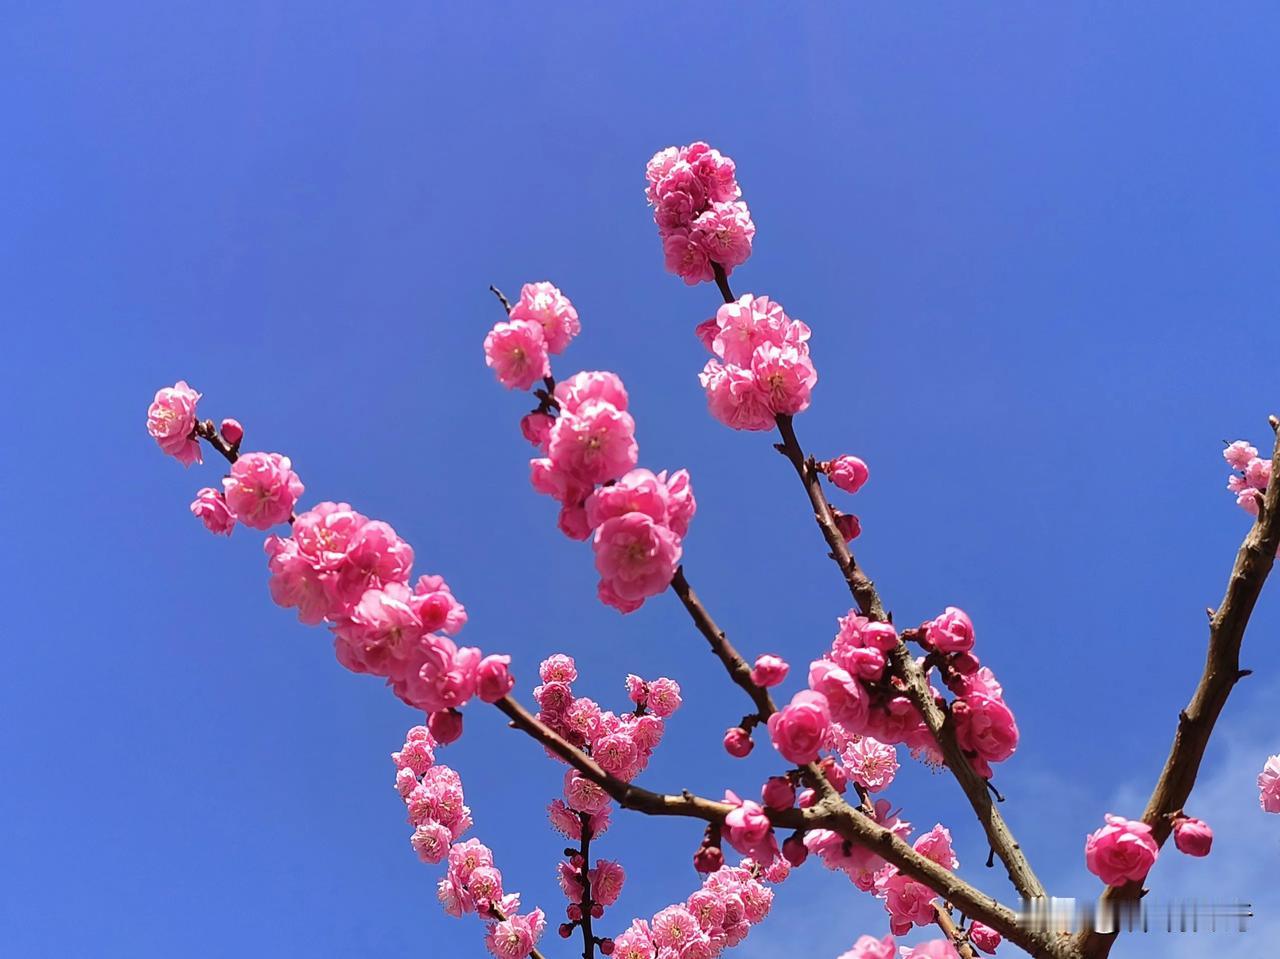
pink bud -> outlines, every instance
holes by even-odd
[[[567,939],[571,937],[575,926],[569,923],[563,923],[558,928],[558,932],[561,938]]]
[[[546,451],[551,429],[554,423],[554,419],[546,413],[536,411],[525,415],[520,422],[520,427],[523,437],[535,447],[544,452]]]
[[[750,733],[740,727],[734,727],[726,731],[723,742],[726,751],[735,758],[745,758],[752,750],[754,745]]]
[[[717,846],[702,846],[694,856],[694,867],[700,873],[711,873],[720,869],[724,863],[723,851]]]
[[[794,867],[798,867],[804,863],[808,855],[808,850],[805,846],[799,834],[794,834],[786,839],[782,846],[782,853],[785,859]]]
[[[889,652],[897,646],[899,641],[895,628],[890,623],[882,622],[871,622],[861,628],[859,635],[866,646],[875,648],[883,652]]]
[[[970,941],[976,948],[985,953],[994,954],[1002,939],[999,933],[977,921],[972,921],[968,930],[968,936]]]
[[[609,956],[613,954],[615,950],[615,944],[614,939],[606,938],[600,941],[599,945],[601,953],[606,956]]]
[[[454,709],[448,709],[429,714],[427,725],[429,732],[438,744],[447,745],[458,740],[462,734],[463,720],[461,713]]]
[[[490,655],[481,660],[476,670],[476,687],[478,698],[487,703],[496,703],[510,692],[514,685],[514,679],[509,672],[510,655]]]
[[[788,778],[783,776],[772,776],[767,780],[762,789],[762,800],[764,805],[770,809],[781,811],[791,808],[795,804],[796,792],[794,786]]]
[[[569,919],[576,922],[582,920],[582,911],[579,903],[570,903],[566,909],[566,914]]]
[[[1176,848],[1185,854],[1196,857],[1203,857],[1209,854],[1213,839],[1212,829],[1204,822],[1196,818],[1182,817],[1174,823],[1174,837]]]
[[[849,542],[855,539],[860,535],[861,529],[860,522],[857,516],[852,514],[836,513],[835,520],[837,528],[845,541]]]
[[[847,787],[848,777],[846,770],[829,757],[822,761],[821,767],[825,777],[835,790],[839,793],[844,793]]]
[[[779,685],[785,678],[789,671],[789,665],[778,656],[770,654],[763,654],[756,659],[754,667],[751,671],[750,678],[756,685],[767,688]]]
[[[812,789],[806,788],[799,793],[798,798],[798,805],[802,808],[809,808],[816,804],[817,798],[816,792]]]
[[[593,903],[590,909],[590,913],[593,919],[598,919],[602,917],[604,913],[604,907],[599,903]]]
[[[244,433],[243,428],[239,422],[235,419],[227,418],[222,421],[220,425],[220,433],[227,444],[233,448],[239,446],[243,438]]]
[[[822,465],[823,470],[837,488],[852,494],[857,493],[869,477],[869,470],[865,462],[856,456],[844,455]]]

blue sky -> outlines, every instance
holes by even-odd
[[[1223,490],[1222,439],[1263,437],[1276,411],[1279,90],[1273,63],[1278,11],[1264,4],[768,5],[430,4],[8,3],[1,38],[0,267],[7,319],[0,383],[7,423],[6,667],[0,671],[0,953],[17,956],[343,956],[422,949],[441,955],[482,955],[479,924],[444,918],[433,901],[437,871],[412,856],[387,757],[415,717],[381,688],[336,666],[327,636],[270,604],[258,534],[213,540],[186,512],[194,490],[217,480],[217,464],[185,471],[159,453],[142,426],[152,392],[182,377],[204,392],[203,412],[244,422],[247,446],[290,454],[313,500],[342,498],[395,525],[469,606],[468,641],[512,653],[526,699],[540,658],[556,650],[579,657],[586,692],[616,703],[627,671],[677,677],[688,701],[643,781],[658,789],[751,790],[772,767],[765,750],[737,765],[719,753],[720,732],[744,710],[671,595],[624,619],[594,602],[590,550],[557,534],[552,504],[532,493],[516,421],[526,404],[491,381],[479,344],[499,311],[485,288],[551,278],[576,302],[585,329],[556,370],[615,368],[629,386],[645,466],[690,468],[701,507],[685,546],[688,576],[741,649],[803,660],[827,644],[848,602],[788,466],[761,436],[727,432],[707,416],[695,376],[705,357],[692,332],[718,298],[666,275],[642,194],[644,161],[661,146],[705,138],[733,156],[760,232],[735,288],[770,295],[811,325],[820,385],[797,431],[816,454],[858,453],[871,464],[858,551],[901,623],[964,606],[1021,722],[1023,748],[998,771],[1007,816],[1055,895],[1093,896],[1080,846],[1106,810],[1137,815],[1204,658],[1204,606],[1218,602],[1246,519]],[[1280,752],[1273,653],[1280,611],[1273,588],[1258,607],[1243,659],[1258,671],[1226,709],[1230,732],[1209,751],[1200,813],[1220,829],[1210,861],[1160,862],[1152,878],[1157,895],[1245,897],[1275,930],[1280,821],[1255,810],[1252,779],[1267,752]],[[491,712],[472,708],[463,747],[451,749],[483,837],[526,900],[557,914],[556,840],[542,823],[560,773]],[[739,953],[762,959],[801,935],[823,956],[885,926],[881,906],[811,864],[780,890],[774,918]],[[610,932],[691,892],[695,825],[622,817],[599,850],[628,867],[628,888],[603,925]],[[910,768],[890,794],[923,829],[940,819],[957,833],[965,876],[1006,896],[950,779]],[[1216,956],[1255,955],[1258,934],[1212,944]],[[1149,956],[1153,940],[1132,940],[1113,955]]]

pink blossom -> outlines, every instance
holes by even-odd
[[[726,731],[723,740],[724,747],[729,754],[736,758],[743,758],[751,752],[754,746],[750,733],[741,727],[733,727]]]
[[[864,461],[853,455],[843,455],[822,465],[822,469],[836,487],[851,494],[857,493],[866,482],[869,476],[869,469]]]
[[[861,526],[859,518],[855,515],[835,511],[835,524],[842,537],[846,542],[850,542],[858,537],[861,532]]]
[[[417,826],[411,838],[411,845],[422,861],[431,864],[437,864],[447,856],[452,838],[450,830],[438,822],[430,821]]]
[[[829,660],[822,659],[811,663],[808,676],[809,687],[825,697],[829,709],[831,721],[839,723],[855,733],[861,732],[866,725],[869,707],[869,698],[861,684],[846,671]]]
[[[542,453],[546,452],[551,429],[555,419],[545,412],[533,411],[522,417],[520,421],[520,429],[523,437]]]
[[[886,667],[885,653],[875,647],[861,647],[848,650],[842,658],[838,660],[852,675],[860,679],[872,681],[878,681],[882,676]]]
[[[244,431],[242,425],[236,420],[232,418],[226,418],[221,421],[219,429],[220,433],[227,444],[234,449],[239,447],[244,435]]]
[[[228,508],[222,491],[206,487],[198,491],[196,499],[191,503],[190,510],[211,533],[230,536],[235,526],[235,518]]]
[[[907,931],[912,924],[924,926],[932,924],[935,917],[933,904],[936,894],[925,885],[895,872],[878,885],[893,927],[899,933]]]
[[[759,686],[767,688],[775,687],[784,681],[789,671],[789,664],[779,657],[771,654],[762,654],[756,659],[750,675],[752,682]]]
[[[735,161],[705,143],[697,142],[685,149],[684,157],[694,170],[702,184],[709,199],[714,202],[733,200],[742,194],[736,179]]]
[[[830,711],[826,697],[820,693],[809,690],[802,690],[795,695],[789,705],[768,718],[768,728],[773,744],[780,754],[789,761],[798,764],[806,764],[817,759],[831,721]]]
[[[511,657],[507,655],[491,655],[482,659],[476,668],[476,693],[483,702],[494,703],[506,696],[514,686],[514,679],[509,670]]]
[[[1151,834],[1151,827],[1144,823],[1108,814],[1105,826],[1091,834],[1086,840],[1085,851],[1087,868],[1109,886],[1121,886],[1131,881],[1141,882],[1157,859],[1158,848]]]
[[[1213,840],[1213,832],[1206,822],[1190,817],[1180,817],[1175,821],[1173,831],[1176,848],[1183,853],[1195,857],[1203,857],[1209,854]]]
[[[562,505],[557,517],[557,528],[569,538],[576,541],[585,541],[591,537],[593,527],[590,522],[587,510],[581,506],[565,504]]]
[[[447,745],[458,740],[462,735],[463,719],[462,714],[452,708],[431,713],[428,718],[428,726],[434,739],[441,745]]]
[[[222,479],[227,507],[239,522],[254,529],[265,530],[289,519],[297,500],[304,490],[304,486],[292,468],[289,458],[276,453],[255,452],[240,456],[231,468],[229,476]]]
[[[934,826],[932,830],[916,838],[913,844],[914,850],[927,858],[949,870],[954,871],[959,867],[959,862],[953,851],[951,834],[946,828],[939,824]]]
[[[966,652],[974,647],[974,630],[971,620],[964,611],[956,607],[948,606],[942,614],[927,624],[925,638],[930,646],[944,653]]]
[[[605,770],[625,781],[631,780],[640,770],[641,755],[639,747],[632,737],[621,733],[603,736],[594,743],[592,756]]]
[[[558,382],[555,388],[555,397],[562,412],[576,414],[588,401],[598,401],[611,405],[622,412],[628,409],[629,397],[622,381],[615,373],[607,371],[581,371]]]
[[[1248,463],[1244,471],[1244,478],[1247,485],[1252,488],[1261,491],[1266,489],[1270,482],[1272,464],[1270,460],[1255,458]]]
[[[421,775],[434,765],[433,739],[425,726],[416,726],[411,729],[402,748],[391,755],[392,760],[398,770],[408,769],[416,775]]]
[[[762,807],[753,801],[740,799],[733,791],[726,791],[725,802],[735,806],[727,815],[724,822],[724,837],[737,851],[761,861],[768,862],[777,855],[777,845],[773,835],[772,826]]]
[[[651,204],[656,201],[659,195],[657,189],[658,185],[667,174],[681,159],[681,151],[674,146],[665,148],[655,153],[646,166],[646,177],[647,183],[646,194]]]
[[[973,946],[982,952],[989,954],[994,954],[1002,940],[1001,934],[974,919],[967,930],[969,939]]]
[[[664,470],[657,478],[665,483],[667,490],[667,526],[679,537],[685,536],[696,510],[696,500],[693,493],[690,475],[686,469],[679,469],[667,476]]]
[[[424,632],[443,631],[450,635],[456,635],[467,622],[467,614],[464,606],[455,598],[445,580],[439,575],[424,574],[420,576],[413,588],[410,604],[421,620]]]
[[[666,484],[647,469],[637,468],[629,471],[612,485],[598,488],[588,498],[585,504],[587,520],[591,529],[598,527],[606,520],[634,512],[643,513],[658,523],[666,524],[668,512],[669,496]]]
[[[600,580],[597,585],[597,596],[603,604],[615,609],[624,614],[632,613],[643,605],[644,599],[630,599],[619,596],[610,581]]]
[[[796,797],[796,790],[790,779],[784,776],[770,776],[762,788],[762,801],[767,808],[777,811],[789,809],[794,805]]]
[[[495,373],[500,383],[509,389],[529,390],[538,381],[550,375],[550,368],[547,345],[543,328],[538,322],[520,319],[497,323],[483,340],[486,363]]]
[[[297,608],[300,621],[312,625],[320,623],[329,613],[333,603],[326,582],[305,555],[301,554],[296,539],[271,536],[265,541],[264,548],[268,556],[269,588],[273,601],[286,608]]]
[[[405,669],[393,678],[397,694],[411,705],[431,713],[456,708],[465,704],[475,694],[478,667],[481,657],[480,650],[470,647],[459,648],[450,638],[427,633],[416,645]]]
[[[606,808],[611,800],[602,787],[580,775],[576,770],[570,770],[565,773],[564,788],[565,801],[570,808],[580,813],[595,814]]]
[[[581,330],[578,314],[569,299],[563,295],[559,289],[550,283],[544,282],[524,284],[518,301],[511,308],[510,319],[536,322],[542,327],[546,348],[552,354],[560,354]]]
[[[956,723],[956,737],[963,751],[978,754],[973,761],[974,768],[984,777],[990,777],[989,763],[1007,760],[1016,749],[1019,733],[1013,714],[1001,699],[979,693],[971,693],[954,702],[952,710]]]
[[[1259,799],[1262,810],[1271,813],[1280,813],[1280,754],[1268,758],[1261,773],[1257,776],[1257,784],[1260,792]]]
[[[701,231],[696,228],[677,228],[669,231],[662,237],[662,243],[666,269],[682,278],[687,285],[713,280],[714,274],[710,259],[702,242]]]
[[[897,951],[893,937],[887,934],[880,940],[868,935],[862,935],[854,944],[850,950],[840,955],[837,959],[895,959]]]
[[[1243,440],[1238,440],[1229,444],[1223,451],[1223,455],[1228,464],[1234,469],[1243,471],[1253,459],[1258,457],[1258,449]]]
[[[710,360],[698,376],[706,393],[709,411],[716,420],[735,430],[764,431],[775,427],[775,419],[767,397],[758,387],[754,373],[748,368],[722,364],[717,360]]]
[[[596,862],[595,868],[588,871],[592,899],[606,907],[611,906],[617,901],[625,881],[625,870],[616,862],[601,859]]]
[[[878,792],[892,783],[899,767],[896,748],[869,736],[860,736],[842,752],[842,759],[847,770],[855,782],[871,792]]]
[[[202,395],[190,388],[185,381],[180,380],[174,386],[160,389],[156,394],[147,414],[147,430],[165,454],[173,456],[186,467],[193,462],[202,462],[202,454],[198,440],[194,435],[196,424],[197,404]]]
[[[632,512],[619,517],[608,519],[596,529],[593,542],[596,569],[611,593],[625,601],[637,601],[662,592],[670,584],[682,553],[679,537],[644,513]]]
[[[489,924],[485,942],[491,954],[498,959],[524,959],[531,954],[545,928],[545,918],[542,910],[536,909],[526,915],[513,915],[503,920]]]
[[[751,368],[759,389],[763,392],[770,408],[775,414],[792,415],[803,411],[809,406],[811,391],[817,380],[817,374],[806,349],[802,350],[790,345],[779,346],[766,342],[756,349],[752,357]]]
[[[332,627],[339,643],[344,644],[350,659],[343,662],[347,665],[356,664],[356,671],[388,676],[394,671],[397,662],[405,660],[422,633],[421,621],[410,604],[410,590],[401,583],[388,583],[383,589],[368,589],[350,614]]]
[[[1251,515],[1255,517],[1259,515],[1262,498],[1256,490],[1250,489],[1246,489],[1237,496],[1237,505]]]
[[[693,915],[682,905],[671,905],[662,910],[653,917],[652,926],[652,938],[655,945],[681,951],[689,942],[698,939],[702,934]]]
[[[669,717],[678,709],[682,702],[679,684],[674,680],[664,677],[655,680],[649,684],[648,707],[653,714],[661,718]]]
[[[337,570],[346,562],[347,552],[354,537],[368,521],[366,517],[353,510],[349,504],[344,503],[322,502],[297,516],[293,524],[293,537],[297,542],[299,551],[304,555],[318,573],[327,573]]]
[[[539,676],[544,683],[556,683],[571,684],[579,677],[574,659],[566,654],[558,653],[548,657],[541,662],[539,668]]]
[[[696,236],[708,258],[721,265],[727,273],[749,258],[756,229],[746,204],[740,201],[714,202],[694,220],[692,234]]]
[[[572,476],[555,466],[549,458],[530,460],[530,481],[536,492],[550,496],[565,505],[580,506],[592,490],[592,484]]]
[[[352,534],[337,570],[334,588],[339,601],[350,604],[357,602],[367,590],[391,583],[407,583],[414,557],[413,549],[407,542],[400,538],[391,526],[384,522],[375,520],[366,522]]]
[[[638,455],[638,446],[635,439],[635,422],[629,414],[606,402],[592,400],[584,403],[573,413],[562,412],[552,429],[548,450],[549,459],[556,470],[583,483],[603,483],[617,479],[635,466]]]

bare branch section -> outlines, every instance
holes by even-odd
[[[1018,924],[1017,915],[991,897],[969,885],[953,873],[916,852],[907,842],[850,806],[827,797],[810,808],[767,812],[773,825],[787,829],[829,829],[851,842],[872,850],[908,876],[928,886],[958,908],[992,928],[1037,959],[1069,959],[1074,955],[1067,940],[1031,931]],[[578,770],[583,776],[601,786],[621,807],[651,815],[680,816],[721,824],[734,806],[684,792],[679,795],[659,794],[623,781],[605,771],[598,763],[538,720],[509,695],[494,704],[511,720],[511,725],[527,734]]]
[[[975,950],[965,934],[957,927],[951,916],[949,907],[939,903],[934,903],[937,925],[953,944],[961,959],[978,959]]]
[[[1214,726],[1235,684],[1248,673],[1240,668],[1239,656],[1248,621],[1280,547],[1280,420],[1273,416],[1269,420],[1276,437],[1272,461],[1272,476],[1258,515],[1238,551],[1222,604],[1210,618],[1208,650],[1203,672],[1188,706],[1180,712],[1171,750],[1141,819],[1152,828],[1152,838],[1161,847],[1171,833],[1173,815],[1181,811],[1189,798]],[[1082,937],[1082,953],[1091,959],[1107,957],[1117,934],[1090,933]],[[1130,883],[1121,887],[1109,887],[1101,897],[1100,906],[1113,906],[1120,901],[1138,899],[1143,893],[1142,883]]]
[[[763,722],[776,711],[776,705],[767,689],[757,685],[751,678],[751,669],[729,640],[726,633],[714,621],[686,579],[683,566],[676,570],[671,586],[683,604],[699,630],[707,640],[713,653],[720,659],[732,681],[744,690],[755,704],[759,719]]]

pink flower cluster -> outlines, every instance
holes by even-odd
[[[484,340],[486,362],[503,385],[510,389],[528,390],[540,380],[550,375],[549,355],[562,353],[581,328],[577,312],[570,301],[552,284],[546,281],[523,285],[519,300],[511,307],[507,321],[496,324]]]
[[[1275,755],[1268,758],[1263,769],[1257,777],[1257,783],[1259,790],[1259,802],[1262,810],[1271,813],[1280,813],[1280,755]]]
[[[628,929],[614,939],[614,959],[711,959],[745,940],[752,926],[764,921],[772,905],[773,892],[753,876],[750,868],[744,867],[723,867],[708,875],[700,888],[681,903],[665,907],[648,921],[634,920]]]
[[[424,862],[435,865],[447,859],[447,870],[437,887],[437,896],[447,914],[457,917],[473,912],[488,921],[485,941],[490,952],[498,959],[523,959],[531,954],[545,927],[545,917],[539,908],[521,916],[519,894],[504,892],[502,875],[495,865],[492,851],[476,839],[459,841],[460,836],[472,825],[469,807],[465,806],[461,779],[453,769],[435,763],[436,740],[425,726],[415,726],[408,731],[403,747],[391,755],[396,769],[395,787],[408,809],[408,821],[415,827],[410,844]]]
[[[539,707],[538,719],[574,745],[588,748],[593,758],[609,773],[627,782],[643,771],[664,734],[666,720],[681,704],[680,687],[673,679],[661,678],[647,682],[633,675],[627,677],[628,698],[637,708],[620,715],[604,709],[593,699],[575,696],[572,687],[578,676],[573,658],[558,653],[541,662],[539,671],[542,682],[533,692]],[[579,839],[581,827],[572,814],[581,813],[594,818],[590,827],[598,835],[597,821],[607,824],[610,799],[601,787],[579,775],[575,769],[566,772],[564,801],[556,800],[549,811],[553,824],[569,838]]]
[[[843,871],[859,890],[870,892],[877,889],[877,877],[887,875],[886,870],[890,868],[886,861],[866,847],[846,842],[838,833],[824,829],[808,830],[804,835],[803,842],[808,851],[818,857],[828,870]],[[889,800],[881,799],[874,804],[875,822],[904,839],[911,834],[911,825],[892,812]]]
[[[597,593],[602,601],[626,614],[640,607],[646,599],[667,589],[682,555],[682,542],[697,506],[687,471],[654,473],[636,467],[638,456],[634,419],[628,411],[628,395],[620,378],[612,372],[584,371],[554,384],[545,350],[534,368],[528,364],[529,344],[550,329],[556,331],[550,352],[561,351],[579,328],[577,314],[558,290],[548,284],[527,284],[507,323],[499,323],[486,341],[486,355],[504,385],[526,389],[542,379],[548,388],[537,391],[539,406],[521,420],[522,435],[543,454],[529,463],[533,489],[560,502],[559,528],[572,539],[591,540],[600,577]]]
[[[1237,440],[1227,445],[1222,454],[1228,464],[1234,471],[1228,480],[1227,490],[1236,496],[1237,504],[1252,516],[1258,516],[1263,494],[1271,481],[1272,461],[1260,457],[1257,448],[1242,440]]]
[[[294,507],[305,488],[294,470],[289,458],[277,453],[251,452],[238,457],[231,467],[230,474],[222,480],[223,490],[223,503],[230,517],[248,527],[263,531],[290,520]]]
[[[714,279],[714,264],[718,264],[727,276],[750,256],[755,230],[747,205],[742,201],[733,161],[705,143],[697,142],[687,146],[666,148],[653,155],[646,168],[646,193],[662,243],[666,268],[690,285]]]
[[[1151,827],[1142,822],[1106,814],[1106,825],[1088,836],[1085,845],[1086,867],[1109,886],[1122,886],[1131,881],[1142,882],[1157,859],[1158,848],[1151,834]]]
[[[700,340],[714,356],[698,376],[705,391],[710,412],[718,421],[734,429],[763,431],[774,428],[776,415],[793,415],[807,408],[818,375],[809,355],[809,326],[787,316],[781,305],[763,296],[744,295],[737,301],[720,306],[715,317],[699,325],[696,332]]]
[[[198,438],[195,437],[197,404],[202,395],[189,387],[185,381],[180,380],[173,386],[158,390],[147,412],[147,430],[165,454],[173,456],[185,466],[202,462],[202,454]]]

